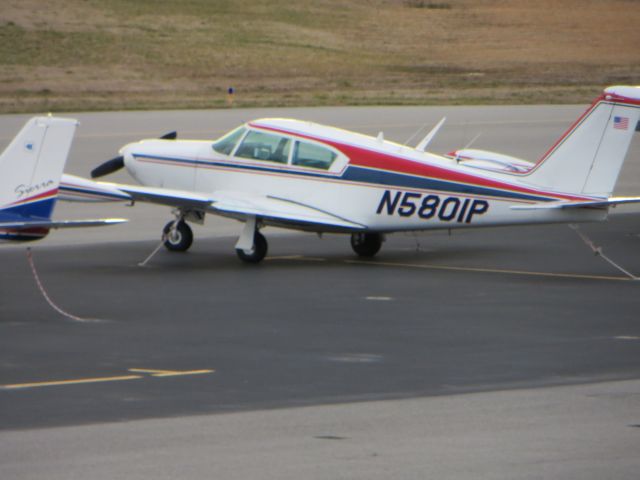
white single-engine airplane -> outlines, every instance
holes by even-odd
[[[174,251],[186,251],[192,243],[192,232],[186,221],[202,223],[206,212],[231,217],[246,223],[235,247],[240,258],[248,262],[260,262],[267,254],[267,242],[258,229],[267,225],[317,232],[351,233],[351,245],[359,256],[374,256],[380,248],[385,234],[395,232],[524,224],[585,222],[605,220],[610,206],[640,201],[640,197],[610,197],[640,116],[640,87],[618,86],[607,88],[537,163],[486,151],[465,148],[443,157],[424,151],[443,122],[439,123],[415,148],[327,126],[289,119],[263,119],[246,123],[216,141],[178,141],[173,134],[125,145],[118,156],[93,170],[92,177],[100,177],[124,167],[142,186],[111,184],[64,176],[62,190],[66,197],[105,198],[99,190],[111,189],[110,198],[152,202],[175,207],[176,219],[164,226],[165,246]]]
[[[60,228],[100,226],[120,223],[126,221],[122,219],[70,220],[54,221],[51,217],[57,197],[60,181],[78,122],[73,119],[50,117],[34,117],[27,122],[22,129],[0,156],[0,241],[27,241],[39,239],[47,235],[50,229]]]

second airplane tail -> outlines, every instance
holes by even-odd
[[[73,119],[50,117],[37,117],[30,119],[5,150],[0,157],[0,209],[4,216],[15,215],[20,217],[44,219],[50,218],[54,207],[61,177],[78,122]]]

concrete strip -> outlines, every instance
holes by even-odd
[[[357,479],[501,479],[578,478],[583,480],[636,479],[640,468],[640,380],[586,385],[375,402],[190,417],[39,430],[3,432],[0,436],[0,478],[65,480],[126,478],[130,480],[178,478],[185,480],[205,478],[283,480],[342,478]]]

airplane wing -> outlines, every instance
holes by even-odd
[[[517,205],[511,206],[511,209],[516,210],[554,209],[575,208],[600,208],[631,203],[640,203],[640,197],[611,197],[607,199],[583,201],[562,201],[544,202],[527,205]]]
[[[212,199],[208,196],[186,191],[163,188],[130,185],[100,182],[95,182],[101,186],[106,186],[115,188],[129,195],[130,199],[134,201],[141,201],[169,206],[182,208],[204,210],[211,205]]]
[[[97,202],[120,201],[141,201],[176,207],[204,210],[213,202],[209,197],[191,192],[171,189],[150,187],[95,181],[69,174],[63,174],[60,187],[59,198],[66,201]]]
[[[245,192],[219,191],[212,195],[213,202],[209,210],[224,215],[229,215],[238,217],[253,216],[269,220],[291,224],[302,224],[306,226],[312,226],[317,225],[325,227],[332,227],[341,230],[357,231],[367,229],[366,225],[355,222],[305,204],[278,197],[253,194],[249,194]]]
[[[66,200],[95,201],[110,201],[117,200],[140,201],[233,217],[242,220],[250,216],[288,225],[310,227],[316,226],[331,227],[341,231],[358,231],[366,229],[365,225],[313,207],[287,199],[244,192],[218,191],[211,195],[206,195],[180,190],[94,181],[65,174],[61,198]]]
[[[62,174],[58,194],[58,199],[66,201],[77,202],[90,202],[127,201],[132,200],[131,196],[114,186],[111,186],[70,174]]]

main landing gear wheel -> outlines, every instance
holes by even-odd
[[[257,230],[254,235],[254,244],[253,249],[249,250],[236,249],[236,252],[239,258],[245,262],[250,263],[258,263],[263,260],[266,255],[268,250],[268,246],[266,238]]]
[[[163,237],[165,238],[164,245],[169,251],[183,252],[189,249],[193,241],[193,232],[189,225],[180,219],[173,229],[174,222],[172,221],[166,224],[163,230]]]
[[[376,255],[382,246],[383,236],[377,233],[354,233],[351,237],[351,246],[356,254],[361,257],[372,257]]]

